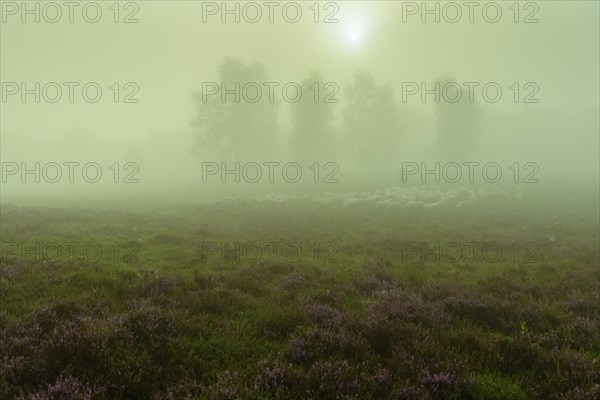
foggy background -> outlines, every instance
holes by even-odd
[[[0,155],[2,162],[28,163],[98,162],[105,177],[99,184],[84,183],[79,174],[73,184],[63,177],[59,183],[35,183],[31,176],[24,184],[17,173],[2,183],[1,201],[45,201],[49,198],[126,196],[148,195],[198,201],[223,194],[282,191],[336,191],[350,182],[378,187],[398,185],[402,162],[489,161],[501,163],[505,174],[514,162],[539,164],[538,187],[573,184],[587,186],[597,195],[599,172],[599,6],[597,2],[538,2],[537,23],[515,23],[507,2],[500,2],[504,15],[498,23],[485,22],[478,8],[471,24],[465,14],[458,23],[420,21],[420,15],[404,15],[402,2],[338,2],[337,23],[314,23],[309,2],[300,2],[304,15],[299,23],[287,23],[276,9],[274,23],[269,23],[265,14],[258,23],[220,21],[220,13],[203,21],[202,2],[138,2],[137,23],[113,23],[108,3],[103,3],[103,17],[97,24],[86,23],[76,11],[73,24],[65,16],[57,23],[21,23],[18,15],[3,15],[0,40],[2,97]],[[272,161],[301,163],[306,178],[294,185],[277,178],[276,184],[222,184],[216,174],[203,184],[201,162],[235,163]],[[66,90],[58,103],[35,103],[31,94],[23,104],[19,94],[5,97],[5,82],[21,83],[74,82],[98,82],[104,91],[98,103],[85,102],[76,88],[74,103],[68,103]],[[258,103],[222,104],[218,95],[205,103],[201,101],[203,82],[278,82],[274,104],[266,101],[266,90]],[[423,104],[419,94],[402,99],[403,81],[428,84],[449,82],[481,82],[473,103],[462,100],[454,104],[435,102],[430,94]],[[340,184],[313,183],[308,167],[314,163],[336,162]],[[308,87],[315,82],[337,84],[337,103],[315,103]],[[135,184],[113,183],[110,166],[118,161],[122,180],[125,162],[138,164]],[[113,102],[110,85],[119,82],[121,99],[129,92],[123,85],[133,83],[139,87],[135,103]],[[302,100],[294,105],[282,99],[281,86],[294,81],[304,88]],[[510,85],[519,82],[521,101],[530,91],[523,88],[530,81],[539,87],[535,103],[514,102]],[[490,103],[481,98],[481,85],[496,81],[504,91],[499,102]],[[521,10],[520,20],[532,10]],[[321,20],[330,12],[321,9]],[[132,11],[122,9],[120,18]],[[321,96],[330,93],[321,86]]]

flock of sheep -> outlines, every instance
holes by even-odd
[[[503,203],[510,200],[520,201],[523,195],[519,188],[511,194],[503,190],[497,189],[486,191],[482,189],[470,190],[462,188],[445,191],[438,189],[426,189],[415,187],[390,187],[383,189],[378,189],[374,192],[328,193],[316,196],[306,195],[286,195],[273,193],[258,197],[246,198],[228,198],[220,200],[216,205],[230,206],[251,203],[276,206],[280,205],[301,203],[314,205],[347,209],[364,207],[369,208],[424,209],[462,209],[471,207],[477,204]]]

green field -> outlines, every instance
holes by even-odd
[[[300,1],[1,1],[0,11],[0,400],[600,400],[600,0],[419,1],[382,0]]]
[[[143,202],[129,207],[34,207],[5,201],[1,209],[2,261],[0,265],[0,399],[598,399],[600,395],[600,311],[597,197],[592,193],[588,196],[534,192],[502,197],[474,192],[479,200],[458,208],[452,203],[431,207],[369,202],[315,199],[311,196],[270,196],[254,199],[230,199],[209,203],[172,206]],[[425,189],[414,189],[419,197],[437,200]],[[455,202],[469,193],[459,190]]]

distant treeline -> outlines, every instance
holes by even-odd
[[[313,71],[301,82],[271,82],[262,63],[247,65],[233,58],[226,58],[219,67],[219,82],[204,82],[201,90],[194,95],[197,113],[192,123],[195,139],[195,152],[202,157],[209,155],[213,160],[232,161],[257,160],[272,157],[275,149],[281,149],[282,143],[296,161],[349,159],[360,169],[374,171],[389,168],[398,157],[402,142],[407,135],[399,114],[391,84],[377,84],[373,76],[365,71],[355,72],[353,82],[342,88],[335,82],[325,80],[320,71]],[[436,158],[464,160],[474,152],[480,124],[480,111],[477,101],[462,98],[455,102],[435,102],[437,140],[433,145]],[[280,117],[281,105],[284,101],[290,105],[290,127],[283,128]],[[441,84],[454,81],[449,74],[435,80]],[[336,112],[335,107],[340,107],[340,112]]]

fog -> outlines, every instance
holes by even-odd
[[[255,23],[256,9],[239,2],[239,15],[222,13],[221,3],[183,2],[143,2],[128,6],[122,3],[118,14],[103,2],[98,23],[87,22],[79,8],[73,10],[73,23],[65,6],[57,23],[56,9],[40,7],[39,15],[23,13],[20,3],[3,3],[1,80],[2,86],[1,123],[2,199],[38,202],[48,197],[69,199],[141,196],[198,202],[229,194],[283,192],[294,193],[336,191],[369,183],[379,187],[418,184],[422,181],[402,182],[403,162],[442,168],[450,162],[499,163],[504,177],[500,183],[513,182],[513,164],[525,174],[525,163],[536,170],[537,188],[576,183],[596,190],[598,182],[599,37],[598,2],[542,2],[513,9],[508,3],[498,3],[501,15],[495,23],[497,8],[469,8],[457,2],[459,9],[436,2],[439,14],[425,12],[419,2],[359,2],[318,3],[319,16],[311,2],[298,3],[303,16],[293,24],[295,10],[274,9],[269,23],[269,8],[257,2],[263,16]],[[304,177],[293,184],[277,175],[270,183],[264,162],[299,163]],[[103,179],[91,184],[76,173],[70,183],[64,162],[99,163]],[[240,184],[232,174],[224,185],[220,176],[222,167],[232,169],[239,162]],[[248,178],[254,163],[261,165],[263,178],[254,183]],[[314,167],[324,175],[334,170],[338,182],[323,182],[323,176],[315,178]],[[239,104],[232,92],[221,98],[223,88],[232,90],[238,85]],[[60,164],[62,177],[53,183],[55,165]],[[294,101],[297,85],[303,89],[299,102]],[[37,173],[22,176],[23,169],[38,169]],[[98,86],[103,91],[97,102],[93,101]],[[85,94],[81,90],[89,82],[95,83]],[[474,184],[490,184],[478,178]],[[93,8],[86,18],[94,19]]]
[[[0,10],[0,399],[154,400],[159,399],[496,399],[519,400],[600,399],[600,3],[596,1],[245,1],[2,1]]]

